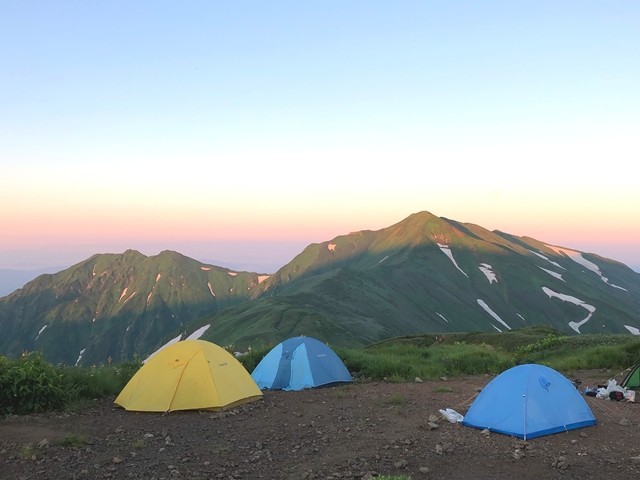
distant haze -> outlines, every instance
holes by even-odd
[[[42,271],[53,273],[85,260],[95,254],[104,253],[121,253],[128,249],[135,249],[148,256],[156,255],[163,250],[173,250],[204,263],[240,270],[262,273],[273,273],[289,262],[311,243],[318,243],[330,240],[336,236],[346,234],[353,230],[347,230],[324,238],[275,241],[252,241],[170,242],[162,244],[158,242],[134,242],[130,244],[122,242],[100,243],[80,245],[54,246],[38,248],[13,249],[7,254],[0,253],[0,269],[12,269],[20,271]],[[559,238],[555,239],[501,229],[507,233],[523,236],[529,236],[544,242],[595,254],[621,262],[640,273],[640,263],[638,259],[638,247],[634,244],[624,244],[615,245],[582,241],[573,241],[569,238]]]

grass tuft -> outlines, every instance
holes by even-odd
[[[80,447],[85,445],[88,443],[85,437],[82,435],[70,433],[66,435],[60,443],[61,446],[68,447]]]

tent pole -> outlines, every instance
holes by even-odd
[[[527,426],[526,422],[527,414],[527,409],[526,394],[527,393],[523,394],[523,408],[524,412],[523,419],[523,431],[524,439],[526,442],[527,438]]]

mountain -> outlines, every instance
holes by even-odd
[[[310,335],[336,346],[353,347],[407,334],[482,331],[504,331],[532,325],[547,325],[570,334],[593,333],[640,334],[640,275],[618,261],[525,237],[521,237],[419,212],[385,229],[355,232],[309,246],[272,276],[236,271],[205,264],[168,250],[150,258],[131,250],[119,255],[97,255],[55,275],[42,275],[0,301],[0,352],[13,356],[24,350],[41,350],[49,361],[83,365],[131,359],[136,354],[144,358],[161,346],[189,336],[206,339],[241,351],[250,347],[269,346],[295,335]]]
[[[0,269],[0,298],[12,292],[21,287],[38,276],[45,273],[54,273],[63,269],[65,267],[48,267],[50,268],[32,269]]]
[[[10,356],[17,356],[23,351],[42,351],[47,360],[67,364],[88,364],[127,360],[154,347],[167,333],[181,328],[195,319],[248,300],[251,292],[264,277],[254,273],[240,272],[201,263],[173,251],[164,251],[156,256],[148,257],[134,250],[129,250],[121,254],[100,254],[58,273],[42,275],[0,300],[0,352]]]
[[[428,332],[501,331],[532,325],[548,325],[570,334],[606,332],[640,334],[640,275],[619,262],[568,248],[553,246],[531,238],[521,237],[419,212],[396,224],[378,231],[363,231],[337,237],[329,241],[311,245],[253,291],[254,300],[203,319],[199,324],[212,324],[202,338],[234,345],[239,349],[264,344],[274,344],[290,336],[302,334],[321,338],[337,346],[363,345],[396,336]]]

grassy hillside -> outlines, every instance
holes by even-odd
[[[640,362],[640,338],[614,334],[566,335],[548,327],[528,327],[503,333],[487,333],[483,332],[435,335],[420,335],[395,338],[360,349],[337,349],[347,365],[354,371],[365,377],[378,378],[384,377],[404,381],[417,377],[424,379],[482,373],[497,374],[515,365],[527,363],[543,364],[562,372],[600,368],[620,372]]]
[[[343,348],[332,346],[358,381],[380,380],[395,382],[414,381],[416,377],[423,379],[481,374],[495,375],[517,364],[528,363],[544,364],[568,375],[577,370],[603,368],[603,380],[640,362],[640,338],[623,335],[596,335],[568,336],[547,327],[532,327],[501,333],[477,333],[407,336],[392,339],[362,348]],[[142,364],[138,362],[92,367],[63,367],[47,364],[39,354],[35,353],[13,360],[0,356],[0,414],[17,413],[76,407],[92,399],[107,396],[115,397]],[[238,358],[250,373],[273,345],[256,349]]]

